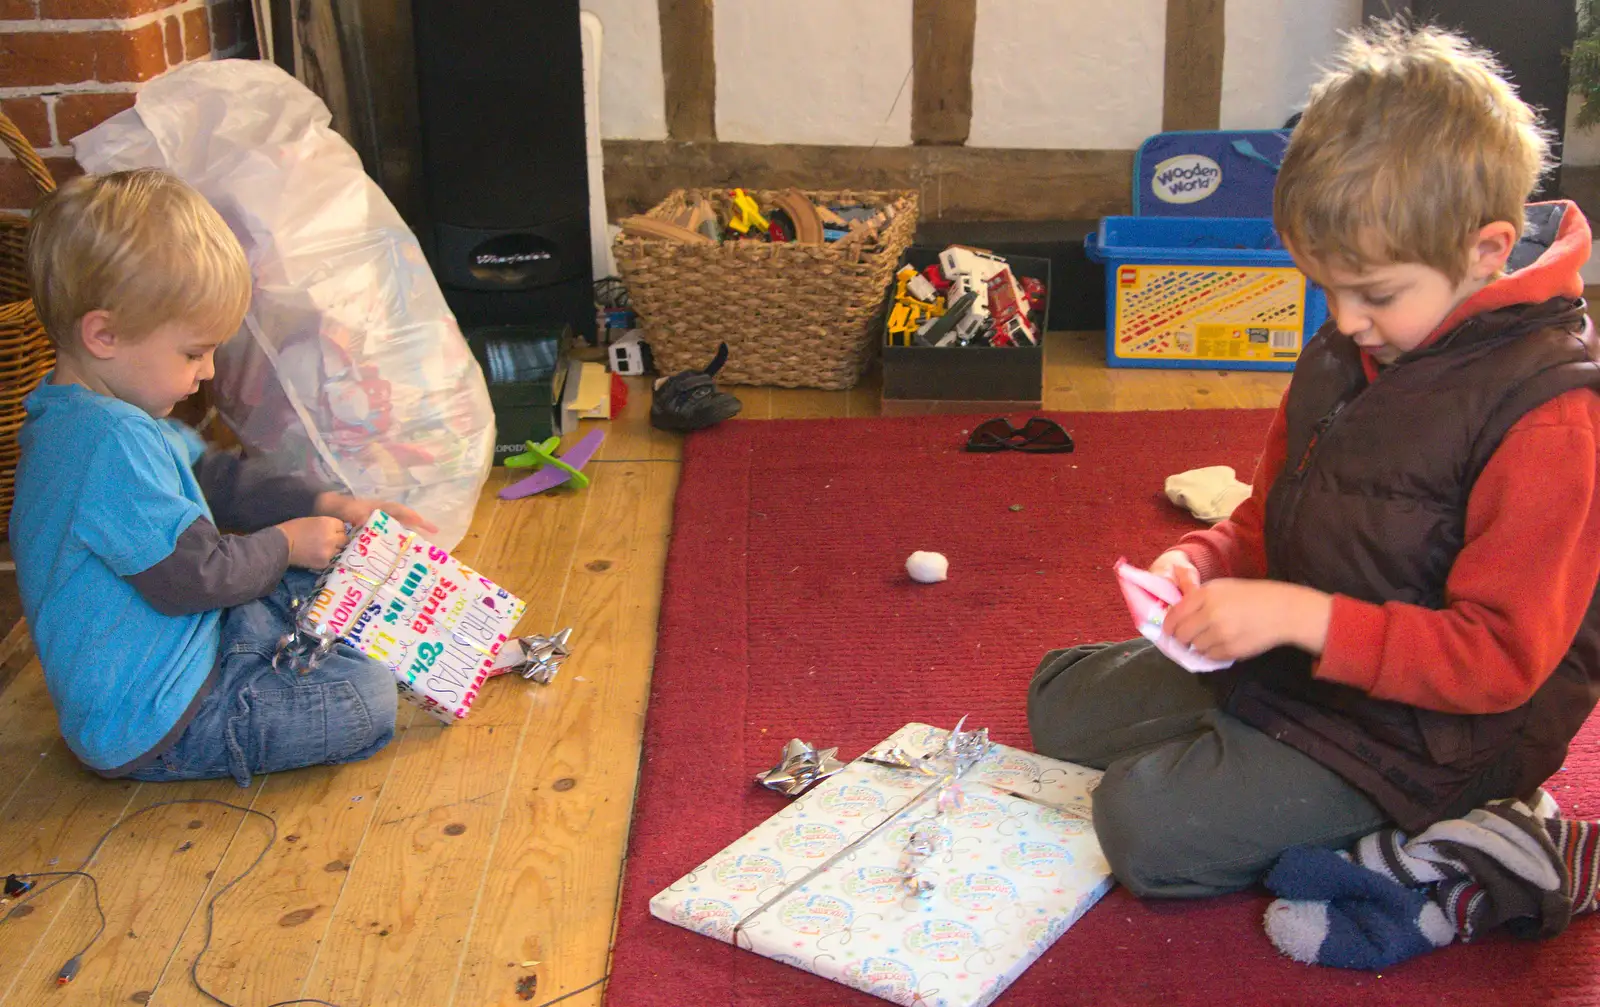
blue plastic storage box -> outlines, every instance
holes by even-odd
[[[1327,318],[1326,296],[1295,267],[1268,220],[1251,218],[1108,217],[1084,241],[1089,258],[1106,264],[1107,361],[1110,366],[1266,370],[1292,370],[1303,347]]]

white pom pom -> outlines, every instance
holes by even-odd
[[[936,552],[916,551],[906,560],[906,570],[912,579],[921,583],[936,583],[947,579],[949,564],[945,556]]]

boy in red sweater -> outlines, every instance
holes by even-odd
[[[1249,886],[1291,845],[1342,847],[1388,823],[1413,831],[1500,798],[1534,799],[1600,696],[1600,393],[1600,353],[1581,298],[1591,229],[1573,203],[1523,205],[1548,163],[1548,138],[1490,58],[1446,32],[1381,23],[1349,39],[1332,70],[1315,86],[1278,175],[1274,220],[1299,267],[1326,290],[1332,319],[1307,346],[1269,432],[1251,498],[1216,528],[1187,536],[1150,566],[1185,591],[1165,622],[1170,635],[1234,667],[1209,675],[1190,675],[1141,640],[1050,653],[1030,688],[1029,723],[1039,752],[1108,770],[1095,797],[1095,825],[1116,876],[1138,895],[1204,896]]]

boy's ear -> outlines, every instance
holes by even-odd
[[[84,350],[96,359],[109,359],[115,355],[118,340],[112,325],[112,317],[110,311],[103,309],[96,309],[85,314],[79,322],[79,340]]]
[[[1496,221],[1482,227],[1475,237],[1469,257],[1469,276],[1481,280],[1488,280],[1503,270],[1508,259],[1519,238],[1519,234],[1515,226],[1507,221]]]

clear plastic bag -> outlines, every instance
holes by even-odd
[[[329,127],[330,114],[315,94],[272,64],[241,59],[188,64],[148,83],[133,107],[74,140],[78,160],[90,173],[160,166],[195,186],[218,209],[246,249],[256,286],[241,332],[218,350],[213,391],[219,412],[251,454],[270,457],[279,467],[343,486],[354,495],[401,501],[441,527],[430,539],[448,550],[464,536],[492,461],[494,418],[484,380],[414,236],[379,187],[365,174],[355,150]]]

